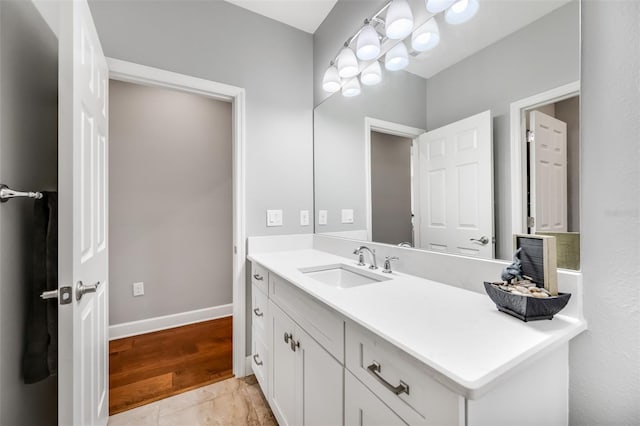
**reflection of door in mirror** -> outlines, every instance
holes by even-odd
[[[528,175],[527,225],[529,233],[551,235],[557,237],[558,267],[573,269],[579,269],[580,258],[579,243],[579,97],[575,96],[560,101],[539,106],[527,113]]]
[[[492,132],[491,111],[481,113],[428,132],[419,137],[417,147],[419,160],[416,169],[417,181],[416,220],[420,229],[417,247],[449,253],[489,258],[494,258],[493,181],[492,146]]]

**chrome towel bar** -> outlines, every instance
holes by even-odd
[[[5,202],[12,198],[21,197],[31,198],[36,199],[40,199],[44,196],[39,192],[24,192],[16,191],[3,184],[0,184],[0,202]]]

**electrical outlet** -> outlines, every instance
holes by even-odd
[[[133,296],[135,297],[144,295],[144,283],[142,282],[136,282],[135,284],[134,282],[132,286],[133,290]]]

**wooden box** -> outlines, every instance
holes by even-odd
[[[514,249],[523,248],[519,257],[521,261],[521,268],[523,276],[530,277],[532,281],[540,286],[541,283],[548,292],[553,296],[558,296],[557,279],[557,258],[556,239],[552,236],[520,234],[514,234]]]

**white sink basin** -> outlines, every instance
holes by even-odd
[[[389,280],[390,278],[383,277],[370,272],[366,269],[344,264],[335,264],[331,265],[325,265],[316,267],[302,268],[299,270],[307,276],[317,281],[330,286],[340,288],[350,288]]]

